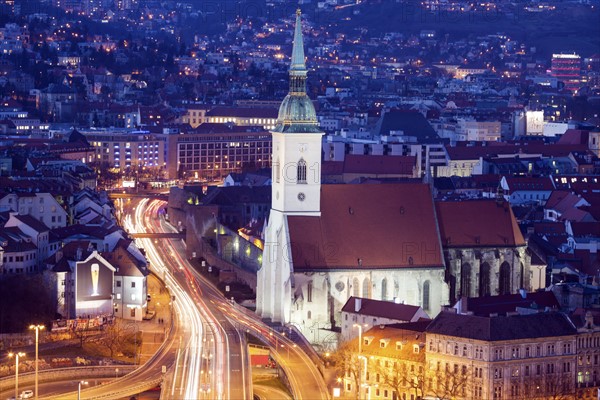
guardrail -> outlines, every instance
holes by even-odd
[[[139,366],[127,365],[113,365],[109,366],[72,367],[38,371],[38,379],[39,383],[52,382],[59,380],[65,380],[69,378],[74,378],[83,377],[87,378],[94,377],[100,378],[111,377],[115,377],[117,373],[121,376],[128,374],[134,371]],[[19,373],[19,383],[23,385],[33,384],[35,380],[35,372]],[[0,378],[0,387],[11,387],[14,383],[14,376]]]

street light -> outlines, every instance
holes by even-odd
[[[82,385],[86,385],[89,383],[86,381],[79,381],[78,383],[78,387],[77,400],[81,400],[81,387]]]
[[[39,324],[37,325],[30,325],[29,329],[31,330],[35,330],[35,399],[37,400],[38,398],[38,367],[39,361],[38,357],[39,341],[39,331],[45,329],[44,325]]]
[[[15,399],[19,398],[18,380],[19,364],[19,358],[25,356],[25,353],[21,352],[13,353],[11,352],[7,355],[10,357],[15,357]]]
[[[362,324],[353,324],[353,328],[358,328],[359,332],[358,358],[359,360],[362,356],[362,339],[363,327],[367,327],[369,325],[365,324],[361,325]],[[358,368],[359,384],[357,389],[359,392],[359,399],[361,398],[362,380],[362,373],[360,364],[359,362]],[[366,362],[366,358],[364,358],[365,360],[365,374],[367,367]]]

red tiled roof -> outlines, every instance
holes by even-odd
[[[480,201],[443,202],[436,202],[436,207],[440,229],[440,233],[444,246],[453,247],[464,247],[497,246],[504,247],[525,245],[525,241],[517,224],[516,220],[508,203],[504,202],[500,205],[493,200],[482,200]]]
[[[354,268],[352,269],[414,267],[443,267],[442,251],[437,228],[431,192],[428,184],[401,183],[397,184],[365,185],[321,185],[321,217],[299,216],[289,216],[288,221],[294,269],[299,271],[305,268],[316,269]]]
[[[576,145],[588,145],[589,131],[573,129],[568,129],[560,138],[557,143],[559,144]]]
[[[573,232],[573,236],[578,237],[587,236],[600,237],[600,223],[594,222],[572,222],[571,227]]]
[[[410,322],[417,312],[419,311],[420,307],[406,304],[398,304],[388,301],[382,301],[365,298],[359,298],[351,296],[341,310],[343,312],[354,313],[362,315],[378,317]],[[356,301],[360,299],[360,309],[356,312]]]
[[[565,224],[562,222],[534,222],[534,232],[538,234],[549,235],[555,235],[559,234],[562,235],[566,234]]]

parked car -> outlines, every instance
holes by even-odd
[[[20,398],[25,399],[31,398],[35,395],[34,394],[33,390],[25,390],[21,392]]]

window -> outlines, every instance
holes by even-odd
[[[312,280],[311,282],[310,280],[307,285],[307,302],[312,302],[313,284]]]
[[[275,179],[276,183],[280,183],[280,166],[279,157],[275,163],[274,163],[273,167],[273,171],[275,175]]]
[[[502,377],[502,369],[500,368],[495,368],[494,371],[494,379],[501,379]]]
[[[461,278],[460,276],[461,281],[460,292],[461,296],[466,297],[470,296],[471,290],[470,286],[471,278],[471,267],[469,263],[464,263],[461,267]]]
[[[308,182],[306,182],[307,170],[306,162],[303,158],[298,161],[297,170],[297,183],[300,183],[304,184]]]
[[[118,280],[116,282],[116,287],[121,287],[121,282],[122,281]]]
[[[360,297],[360,292],[359,294],[360,288],[359,280],[356,278],[354,278],[352,283],[353,295],[355,297]]]
[[[490,296],[490,267],[488,263],[484,262],[480,267],[479,284],[479,297]]]
[[[131,288],[135,288],[136,287],[136,283],[135,282],[131,282]]]
[[[425,281],[423,285],[423,310],[427,311],[430,310],[430,283],[429,281]]]
[[[381,283],[381,299],[385,301],[386,299],[387,301],[387,279],[384,278]]]
[[[371,287],[370,280],[367,278],[366,278],[363,280],[362,295],[363,298],[371,298],[370,293],[371,295]]]
[[[413,344],[413,353],[417,354],[418,352],[419,354],[419,345],[415,344],[414,346]]]
[[[135,317],[136,315],[136,310],[135,308],[131,308],[130,311],[130,317]]]

